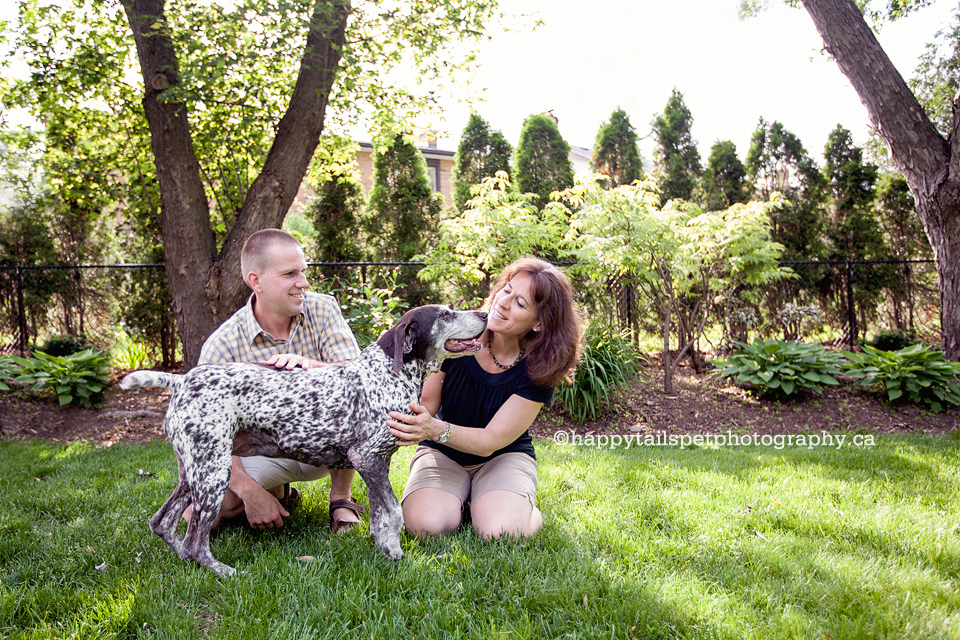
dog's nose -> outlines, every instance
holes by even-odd
[[[478,314],[483,321],[485,321],[488,319],[488,315],[487,312],[484,312],[480,311],[482,312],[478,312]]]

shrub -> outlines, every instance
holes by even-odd
[[[918,343],[919,341],[914,331],[899,329],[880,332],[876,335],[873,340],[865,343],[881,351],[897,351]]]
[[[819,392],[823,385],[839,385],[835,376],[839,375],[843,357],[839,352],[828,351],[820,344],[803,343],[771,339],[763,341],[756,338],[752,344],[741,343],[741,347],[726,358],[712,361],[719,368],[712,374],[725,378],[734,378],[737,384],[749,383],[760,395],[783,399],[797,394],[803,389]]]
[[[85,335],[78,336],[70,335],[61,335],[52,337],[46,340],[39,350],[46,354],[53,356],[66,356],[81,352],[89,348]]]
[[[960,374],[960,363],[946,360],[942,352],[923,344],[917,344],[895,351],[884,351],[867,345],[863,346],[863,353],[845,353],[850,362],[846,368],[846,376],[859,379],[861,385],[882,384],[891,402],[905,396],[914,404],[923,405],[935,412],[943,410],[946,405],[954,406],[960,403],[960,386],[957,379]]]
[[[585,338],[583,353],[572,383],[561,383],[557,388],[556,394],[564,410],[578,423],[603,417],[611,405],[611,394],[614,390],[627,388],[632,380],[636,378],[640,367],[639,355],[629,340],[614,329],[596,323],[590,327]]]
[[[52,390],[58,398],[61,406],[74,402],[89,408],[101,403],[104,390],[108,384],[107,375],[110,360],[108,355],[89,349],[79,353],[63,356],[53,356],[36,350],[31,358],[12,358],[19,368],[13,371],[15,382],[27,385],[33,390]]]

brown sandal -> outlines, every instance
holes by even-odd
[[[348,500],[341,500],[331,501],[329,505],[329,513],[331,522],[330,526],[332,532],[336,534],[348,531],[360,523],[340,520],[335,518],[334,513],[336,509],[344,508],[354,512],[359,518],[364,511],[364,507],[360,505],[352,497]]]

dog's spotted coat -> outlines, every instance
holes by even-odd
[[[290,458],[312,465],[334,468],[355,468],[367,484],[370,507],[370,534],[389,558],[402,558],[399,537],[403,522],[401,508],[389,482],[388,469],[396,444],[385,423],[389,411],[409,411],[409,402],[419,402],[425,377],[439,368],[442,360],[478,351],[477,338],[487,325],[485,312],[458,312],[437,304],[410,310],[399,322],[353,360],[316,369],[284,371],[253,364],[215,364],[199,366],[182,376],[162,372],[138,371],[123,378],[121,389],[158,385],[172,389],[164,427],[176,453],[180,479],[172,494],[150,521],[150,528],[184,559],[191,559],[221,574],[232,575],[236,570],[216,560],[209,549],[209,534],[230,479],[231,454]],[[193,504],[193,516],[182,541],[177,534],[178,521],[187,505]]]

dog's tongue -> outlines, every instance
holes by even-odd
[[[449,340],[445,342],[445,350],[456,353],[469,350],[478,350],[480,345],[476,339],[469,339],[465,340]]]

